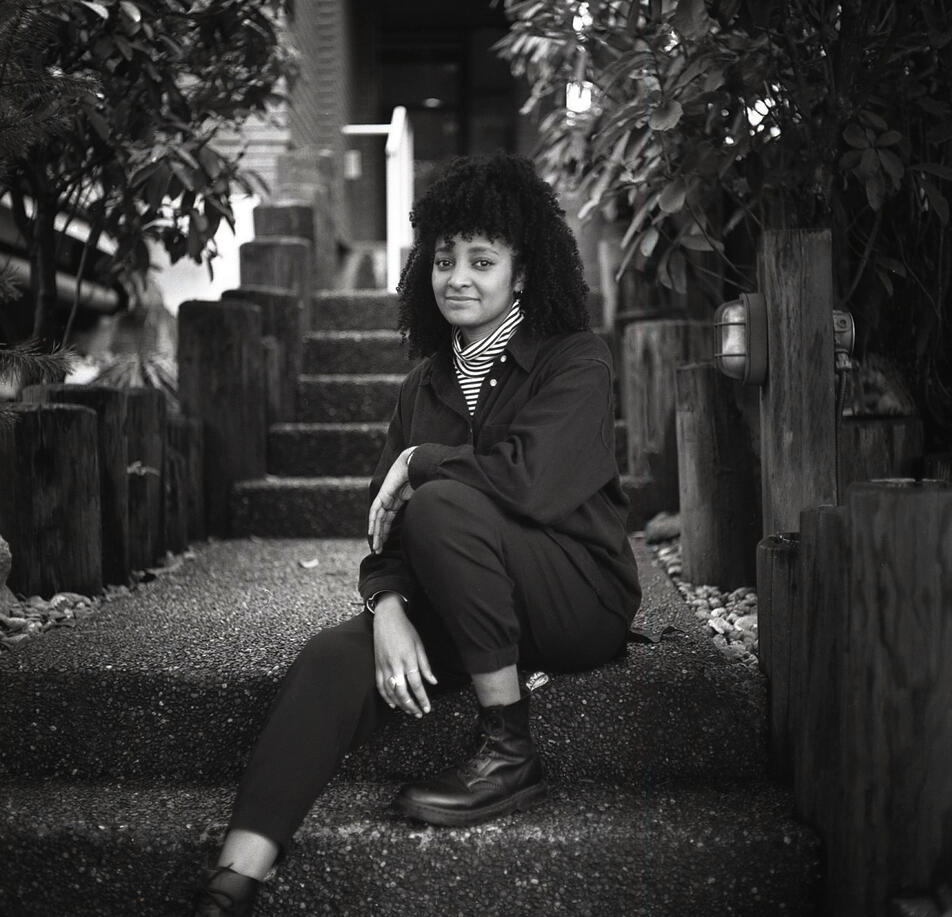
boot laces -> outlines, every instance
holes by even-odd
[[[499,718],[487,718],[487,720],[481,719],[478,724],[476,739],[477,744],[475,749],[469,758],[459,769],[462,776],[480,776],[481,770],[481,762],[491,755],[496,736],[495,732],[500,726]]]

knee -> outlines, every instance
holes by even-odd
[[[414,492],[406,507],[403,525],[403,537],[407,542],[425,547],[441,534],[465,524],[466,519],[486,514],[488,499],[471,487],[454,481],[440,480],[425,483]]]
[[[360,678],[361,673],[368,674],[372,683],[374,670],[374,659],[372,625],[367,625],[359,616],[343,624],[321,631],[307,641],[302,648],[294,664],[294,668],[300,670],[308,680],[315,679],[337,685],[344,678],[348,683]]]

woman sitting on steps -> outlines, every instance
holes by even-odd
[[[417,236],[400,283],[400,325],[413,356],[425,356],[404,381],[372,483],[368,529],[371,552],[360,565],[359,587],[366,611],[311,638],[290,668],[241,781],[224,846],[201,893],[195,915],[251,915],[258,888],[348,751],[365,741],[393,710],[420,718],[430,712],[432,692],[470,681],[480,706],[478,748],[458,766],[402,788],[391,805],[396,814],[437,825],[467,826],[535,805],[547,794],[544,776],[529,730],[528,696],[522,696],[517,667],[575,672],[599,665],[621,652],[641,593],[625,526],[627,507],[615,460],[612,367],[608,347],[588,329],[583,274],[577,247],[552,190],[524,158],[503,154],[458,160],[428,189],[411,214]]]

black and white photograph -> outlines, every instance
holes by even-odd
[[[8,917],[952,917],[952,0],[0,0],[0,915]]]

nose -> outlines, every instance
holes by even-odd
[[[470,282],[466,265],[457,262],[453,268],[449,278],[449,285],[455,289],[459,289],[468,286]]]

